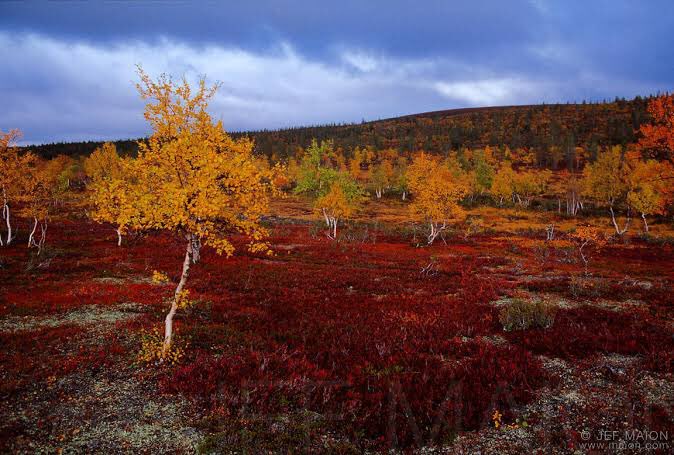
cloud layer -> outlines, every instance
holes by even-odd
[[[537,90],[537,85],[521,78],[480,79],[466,72],[463,80],[451,80],[443,74],[461,76],[453,64],[442,59],[420,60],[373,56],[361,51],[342,50],[336,63],[327,63],[309,59],[298,54],[289,43],[281,43],[265,52],[256,53],[232,47],[226,48],[213,45],[197,46],[164,39],[156,43],[130,42],[111,45],[74,43],[36,35],[10,36],[0,33],[0,59],[8,64],[2,70],[4,98],[10,108],[0,113],[0,125],[24,128],[26,141],[99,139],[140,136],[147,133],[142,118],[142,104],[135,90],[135,64],[140,63],[151,76],[166,72],[193,80],[204,73],[211,82],[220,82],[222,86],[212,104],[212,113],[231,130],[271,128],[329,122],[348,122],[385,117],[455,106],[501,104],[539,101],[544,94]]]
[[[137,137],[148,133],[142,117],[142,103],[135,90],[135,65],[139,63],[153,76],[163,72],[193,80],[202,74],[223,85],[212,105],[212,113],[231,130],[271,128],[331,122],[353,122],[456,107],[574,101],[646,94],[671,89],[674,83],[671,46],[662,46],[662,38],[674,21],[666,13],[669,3],[652,2],[651,9],[661,8],[660,14],[651,17],[629,2],[594,3],[582,8],[570,1],[563,10],[559,4],[542,0],[509,3],[476,1],[467,6],[433,2],[423,10],[406,1],[390,1],[386,9],[361,1],[331,11],[297,0],[282,8],[264,1],[226,11],[216,6],[173,4],[160,8],[152,3],[132,6],[126,2],[79,5],[76,16],[65,6],[48,3],[39,8],[21,3],[4,6],[4,18],[0,23],[0,130],[18,127],[24,131],[24,143]]]

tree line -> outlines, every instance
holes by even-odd
[[[320,141],[329,140],[348,157],[359,147],[378,149],[395,148],[401,153],[410,153],[420,150],[445,157],[451,150],[466,148],[482,148],[486,146],[527,150],[537,167],[554,169],[577,165],[574,155],[575,147],[583,147],[592,159],[600,148],[615,145],[625,145],[637,141],[635,132],[650,119],[647,106],[653,96],[643,97],[638,96],[631,100],[616,98],[613,102],[561,104],[455,109],[354,124],[336,124],[229,133],[234,138],[248,137],[254,141],[254,153],[274,161],[283,161],[295,156],[298,150],[307,148],[313,139]],[[84,142],[44,144],[30,147],[35,154],[48,159],[58,155],[86,156],[102,145],[102,142]],[[113,142],[121,155],[136,156],[139,140],[121,140]]]

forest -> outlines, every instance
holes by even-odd
[[[152,135],[134,141],[71,143],[18,147],[22,132],[15,129],[0,135],[0,186],[3,198],[0,237],[0,397],[0,449],[10,452],[115,451],[230,453],[348,453],[431,450],[465,453],[572,452],[605,427],[648,429],[655,452],[668,453],[674,418],[674,94],[599,103],[494,107],[441,111],[357,124],[229,133],[207,111],[217,88],[162,76],[155,80],[138,67],[138,88]]]
[[[272,161],[286,160],[310,145],[312,140],[329,140],[349,158],[356,148],[396,149],[403,154],[421,150],[438,155],[447,155],[451,150],[490,146],[498,148],[527,149],[536,155],[536,166],[554,168],[560,165],[569,149],[580,145],[595,157],[601,146],[624,145],[637,141],[635,133],[648,118],[647,103],[656,96],[638,97],[631,100],[618,99],[594,103],[491,107],[487,108],[467,108],[425,113],[356,124],[312,126],[269,131],[229,132],[235,138],[246,136],[254,141],[256,155],[264,155]],[[58,155],[87,156],[103,143],[93,142],[53,143],[29,147],[33,152],[45,158],[51,158]],[[138,140],[121,140],[113,143],[121,155],[136,155]]]

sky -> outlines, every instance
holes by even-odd
[[[226,1],[137,0],[91,1],[0,1],[0,131],[18,128],[23,132],[22,145],[59,141],[104,140],[142,137],[150,132],[143,118],[143,103],[135,89],[137,63],[153,77],[163,73],[196,81],[200,75],[221,86],[209,109],[231,131],[372,120],[428,111],[464,107],[601,100],[671,91],[674,86],[674,4],[671,0],[630,0],[386,1],[344,0],[332,2],[314,0]]]

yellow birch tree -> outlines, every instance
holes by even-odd
[[[413,198],[410,208],[411,215],[414,219],[428,224],[430,229],[427,238],[429,246],[447,227],[450,220],[460,216],[464,213],[458,202],[469,192],[466,183],[452,175],[451,170],[436,159],[421,152],[409,167],[407,172],[409,188]]]
[[[224,130],[221,122],[213,122],[207,110],[209,100],[216,94],[217,86],[207,87],[203,77],[194,89],[184,77],[179,83],[164,74],[154,81],[139,67],[140,82],[137,87],[142,98],[147,100],[144,116],[154,131],[148,140],[139,143],[139,156],[128,164],[137,183],[132,186],[134,193],[129,201],[137,207],[138,213],[132,218],[130,227],[134,229],[157,229],[177,234],[185,243],[185,254],[180,278],[164,322],[163,358],[169,354],[173,338],[173,319],[187,291],[185,287],[191,265],[199,261],[201,244],[210,246],[219,254],[231,256],[235,249],[230,236],[234,233],[244,234],[249,240],[249,251],[272,253],[266,240],[268,233],[261,223],[261,218],[275,189],[273,172],[260,169],[253,155],[253,142],[247,138],[233,140]]]

